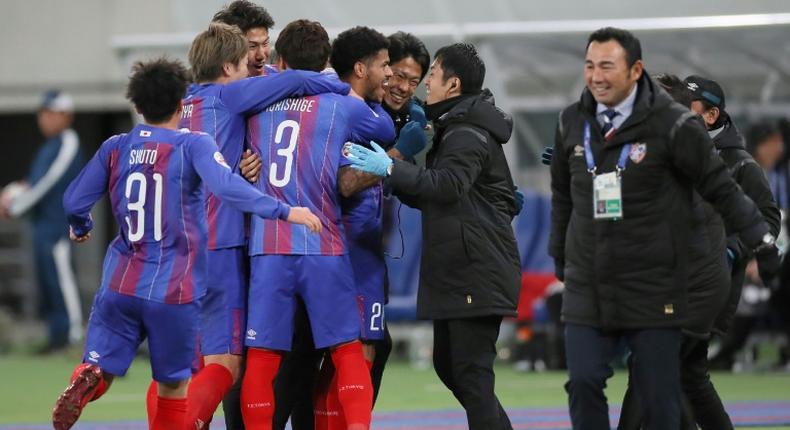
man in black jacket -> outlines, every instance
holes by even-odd
[[[693,114],[674,101],[643,72],[640,41],[625,30],[606,28],[592,33],[588,40],[585,67],[586,88],[580,101],[561,111],[552,160],[552,228],[549,251],[555,260],[557,277],[565,282],[563,309],[569,378],[567,385],[573,429],[609,429],[608,408],[603,389],[613,370],[609,365],[621,338],[627,342],[633,354],[637,393],[645,409],[645,424],[648,429],[673,430],[680,426],[680,385],[679,362],[682,326],[687,315],[687,263],[693,189],[711,203],[750,249],[758,249],[765,271],[778,267],[778,256],[770,232],[754,204],[739,190],[719,157],[713,151],[709,136]]]
[[[517,211],[514,187],[502,146],[509,140],[512,130],[512,120],[495,106],[491,92],[481,90],[486,68],[472,44],[453,44],[438,50],[426,81],[428,91],[426,113],[433,122],[435,130],[433,145],[427,156],[425,168],[388,157],[381,148],[374,146],[374,152],[356,144],[350,150],[350,159],[356,168],[380,176],[388,176],[394,191],[404,203],[422,211],[423,243],[417,310],[419,318],[434,320],[434,366],[437,374],[465,408],[470,429],[512,429],[511,424],[494,393],[493,362],[496,356],[495,345],[502,317],[515,315],[520,281],[520,264],[514,235],[510,224]]]
[[[733,425],[710,379],[707,355],[711,332],[722,334],[727,331],[740,295],[746,263],[751,257],[751,251],[739,241],[737,235],[726,236],[722,219],[711,205],[703,201],[698,193],[694,193],[689,258],[688,317],[684,326],[681,350],[681,383],[690,407],[684,425],[696,428],[695,422],[704,430],[710,429],[721,430],[732,429]],[[720,86],[713,81],[697,76],[690,76],[683,81],[669,74],[655,78],[674,99],[699,115],[704,122],[718,154],[726,164],[732,177],[758,206],[773,235],[778,235],[781,216],[762,169],[745,150],[742,136],[724,109],[724,94]],[[641,429],[642,412],[633,385],[629,384],[623,403],[618,430]]]

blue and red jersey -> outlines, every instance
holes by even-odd
[[[140,124],[126,134],[117,135],[105,141],[87,165],[67,189],[63,201],[69,223],[76,235],[83,236],[92,229],[90,210],[97,200],[109,191],[112,213],[120,227],[119,234],[109,246],[104,262],[101,286],[124,294],[158,302],[178,304],[190,302],[204,295],[207,251],[205,199],[204,186],[237,209],[254,213],[262,217],[287,219],[290,207],[262,194],[240,177],[232,173],[211,137],[203,133],[167,129]]]
[[[383,253],[383,187],[381,181],[349,197],[341,198],[342,217],[348,240],[349,246],[363,248],[374,253]],[[368,104],[376,122],[381,127],[373,128],[361,128],[354,138],[354,142],[368,146],[371,140],[383,147],[389,147],[395,139],[395,130],[393,121],[380,104]],[[356,115],[371,115],[361,109]]]
[[[308,95],[329,92],[348,93],[349,87],[332,76],[312,72],[291,70],[280,74],[271,68],[266,68],[266,75],[244,79],[226,84],[209,83],[191,85],[184,100],[184,108],[179,126],[195,131],[205,132],[214,138],[224,157],[235,173],[238,173],[238,165],[243,151],[246,128],[246,117],[259,112],[267,106],[286,97]],[[208,220],[208,248],[213,250],[244,245],[246,243],[243,213],[227,205],[211,193],[207,193],[206,205]]]
[[[361,100],[332,94],[322,94],[317,96],[287,99],[272,105],[262,112],[250,118],[248,122],[248,143],[261,158],[262,168],[257,184],[260,190],[291,205],[309,207],[321,220],[323,229],[319,235],[311,233],[305,228],[274,220],[252,219],[249,246],[250,255],[271,254],[294,255],[342,255],[347,252],[344,228],[342,223],[337,178],[339,168],[347,163],[342,155],[342,146],[349,141],[368,141],[370,136],[386,136],[391,133],[390,140],[394,138],[394,127],[387,113],[378,113]]]

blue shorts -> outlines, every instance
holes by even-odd
[[[83,362],[97,365],[103,370],[112,375],[123,376],[131,364],[142,341],[148,338],[153,379],[158,382],[169,383],[185,380],[191,377],[196,345],[197,325],[200,309],[198,302],[183,304],[167,304],[121,294],[108,289],[101,289],[95,297],[89,321],[84,351]]]
[[[248,259],[245,247],[236,247],[208,251],[207,293],[201,300],[200,335],[200,352],[203,356],[221,354],[230,354],[241,355],[243,351],[243,330],[246,324],[247,266]]]
[[[245,346],[278,350],[290,350],[294,332],[294,313],[297,296],[301,297],[305,305],[310,322],[316,348],[324,348],[359,339],[360,335],[360,317],[358,312],[352,271],[348,256],[292,255],[258,255],[251,258],[251,275],[248,302],[248,315]]]
[[[354,281],[357,292],[357,298],[358,310],[362,319],[361,340],[380,340],[385,338],[384,327],[385,282],[386,270],[385,261],[381,252],[375,252],[365,248],[354,246],[352,241],[349,245],[349,254],[352,264],[354,276]]]

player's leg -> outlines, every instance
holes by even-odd
[[[75,368],[71,378],[70,384],[57,400],[52,417],[54,427],[59,430],[71,428],[78,419],[83,409],[88,403],[101,397],[110,387],[114,375],[123,376],[134,359],[138,347],[143,338],[140,319],[141,299],[122,295],[106,289],[101,289],[95,297],[88,328],[82,363]]]
[[[247,347],[246,366],[241,393],[242,412],[245,428],[249,430],[268,430],[272,428],[275,405],[273,383],[282,359],[282,351],[290,351],[292,342],[295,300],[293,272],[297,269],[298,257],[277,255],[261,255],[250,258],[251,272],[248,305],[247,329],[245,333],[245,343]]]
[[[374,408],[378,396],[382,381],[385,366],[392,350],[392,339],[385,321],[384,328],[384,339],[381,340],[374,343],[375,349],[375,354],[371,371],[371,376],[374,392]]]
[[[321,362],[323,353],[315,348],[309,321],[304,304],[301,300],[297,300],[294,322],[294,335],[291,351],[285,354],[276,378],[274,384],[276,403],[275,407],[274,430],[284,430],[290,417],[292,430],[314,430],[315,423],[313,394],[316,388],[316,382],[318,375],[318,368]]]
[[[244,248],[237,247],[208,251],[207,292],[201,301],[200,331],[201,353],[203,354],[205,366],[193,376],[189,389],[187,421],[191,423],[206,423],[210,422],[214,412],[233,384],[239,377],[243,348],[243,330],[246,320],[246,258]]]
[[[360,335],[360,321],[353,278],[348,256],[308,256],[300,257],[302,263],[299,266],[298,291],[304,300],[309,316],[315,342],[317,348],[331,347],[330,355],[336,371],[338,388],[338,397],[348,429],[366,429],[370,427],[372,403],[372,389],[370,375],[362,350],[362,344],[357,340]]]
[[[155,417],[149,417],[152,429],[195,428],[194,424],[185,428],[186,419],[188,387],[196,354],[196,342],[198,321],[200,314],[200,306],[197,301],[183,304],[170,304],[148,301],[144,304],[143,317],[144,328],[148,337],[153,378],[157,383],[157,396]]]

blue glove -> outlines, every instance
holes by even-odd
[[[401,130],[398,139],[394,147],[396,149],[402,154],[404,158],[409,159],[424,150],[427,144],[427,137],[423,130],[424,127],[417,121],[409,121]]]
[[[427,118],[423,108],[414,100],[412,99],[409,111],[409,120],[414,121],[420,124],[423,129],[427,126]]]
[[[541,163],[550,167],[553,156],[553,147],[545,147],[543,152],[541,155]]]
[[[525,197],[523,193],[519,190],[517,186],[514,189],[516,204],[517,213],[521,213],[523,209]]]
[[[348,149],[349,155],[346,157],[352,162],[351,167],[378,176],[388,176],[388,171],[393,162],[384,149],[374,142],[370,142],[373,150],[369,149],[357,144],[352,144]]]

